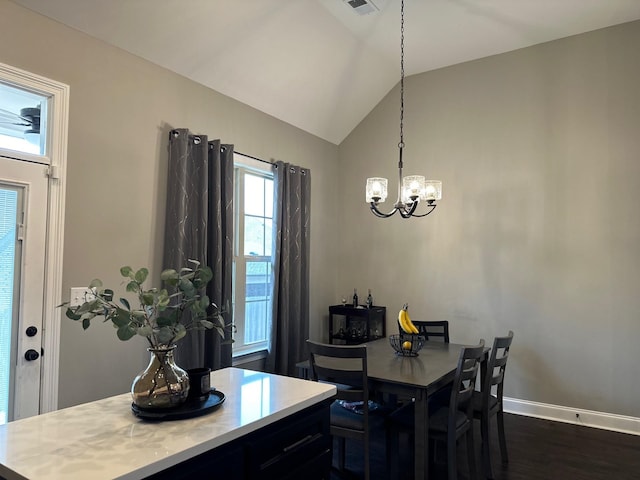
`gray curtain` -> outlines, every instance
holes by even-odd
[[[214,277],[208,286],[207,294],[212,302],[226,309],[225,320],[230,323],[232,316],[231,307],[233,247],[233,145],[222,145],[219,140],[208,141],[207,135],[193,135],[186,129],[174,129],[169,134],[169,163],[163,268],[180,268],[188,265],[188,259],[194,259],[212,268]],[[177,363],[184,369],[206,366],[215,369],[231,365],[231,344],[224,344],[216,331],[191,331],[180,341],[176,354]],[[227,333],[227,341],[231,335],[230,329]]]
[[[296,375],[295,363],[308,358],[306,343],[309,335],[309,266],[310,244],[310,188],[311,180],[309,170],[277,161],[274,173],[274,186],[275,196],[274,221],[278,228],[274,236],[274,286],[272,324],[266,368],[269,372],[292,376]]]

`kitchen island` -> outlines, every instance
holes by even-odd
[[[150,478],[159,479],[200,478],[203,472],[222,478],[299,478],[303,471],[305,478],[325,478],[329,471],[331,459],[331,441],[329,433],[329,406],[336,391],[334,386],[293,378],[234,368],[226,368],[211,373],[211,385],[225,394],[225,402],[215,411],[195,418],[158,422],[139,419],[131,412],[131,397],[129,393],[9,423],[0,427],[0,477],[7,480],[136,479]]]

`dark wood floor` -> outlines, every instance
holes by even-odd
[[[640,480],[640,436],[618,433],[588,427],[506,414],[505,425],[509,454],[509,465],[501,465],[494,421],[492,426],[495,442],[491,445],[495,480]],[[384,432],[374,432],[375,439],[372,445],[372,480],[388,479],[388,472],[385,457]],[[347,441],[347,467],[353,474],[341,478],[336,472],[332,476],[332,480],[343,478],[363,478],[362,450],[357,441]],[[467,480],[466,450],[462,441],[458,448],[459,479]],[[409,455],[401,448],[405,455],[400,464],[407,467],[401,476],[402,480],[413,478]],[[429,478],[436,480],[446,479],[446,469],[444,465],[436,465]],[[476,430],[476,444],[479,445],[479,426]],[[334,465],[337,465],[337,456],[334,450]],[[477,451],[478,466],[481,460]]]

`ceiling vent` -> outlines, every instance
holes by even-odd
[[[365,15],[379,11],[379,8],[374,4],[372,0],[342,0],[347,4],[357,13],[360,15]]]

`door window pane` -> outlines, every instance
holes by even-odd
[[[46,137],[47,97],[10,86],[0,82],[0,148],[38,155],[45,155]]]
[[[11,367],[12,349],[12,341],[14,337],[13,314],[15,249],[16,241],[17,210],[18,192],[10,189],[0,188],[0,425],[8,422],[9,403],[12,393],[12,371]]]

